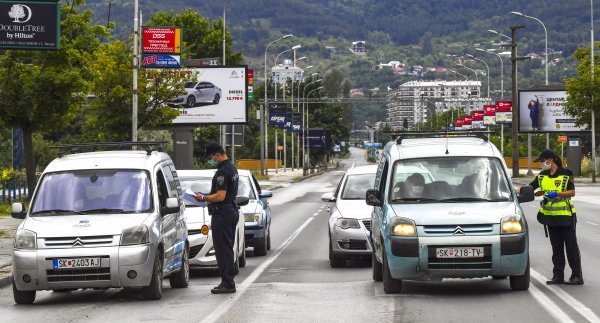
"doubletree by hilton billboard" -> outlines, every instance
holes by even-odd
[[[0,48],[17,49],[58,49],[60,46],[60,24],[59,9],[57,1],[42,1],[33,2],[29,1],[0,1]]]

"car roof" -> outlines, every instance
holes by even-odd
[[[164,152],[153,151],[149,153],[139,150],[122,150],[118,151],[106,151],[79,153],[66,155],[55,159],[45,168],[44,173],[51,172],[56,172],[74,170],[103,169],[126,169],[147,170],[152,171],[155,165],[166,160],[171,161],[171,158]]]
[[[348,175],[363,174],[375,174],[377,170],[378,165],[374,164],[375,165],[366,165],[356,166],[349,169],[346,174]]]
[[[443,138],[437,137],[435,138],[406,138],[402,140],[400,144],[393,142],[388,143],[384,149],[384,151],[388,152],[393,160],[402,159],[436,157],[478,156],[489,157],[495,157],[502,158],[501,154],[495,146],[490,142],[480,138],[468,137],[453,137]]]
[[[216,169],[200,169],[196,170],[177,170],[178,176],[181,177],[213,177],[213,176],[216,171]],[[238,170],[238,175],[245,176],[251,176],[251,172],[249,170],[239,169]]]

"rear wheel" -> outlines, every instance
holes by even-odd
[[[182,266],[180,270],[175,274],[170,277],[170,286],[173,288],[184,288],[188,287],[189,283],[189,249],[186,245],[182,257]]]
[[[383,279],[382,268],[382,264],[377,260],[376,255],[374,250],[373,250],[371,258],[372,258],[372,276],[374,281],[382,281]]]
[[[329,240],[329,256],[330,266],[331,268],[335,268],[344,267],[345,265],[345,260],[343,257],[336,255],[333,253],[331,237]]]
[[[524,274],[519,276],[510,276],[510,285],[512,290],[527,290],[529,289],[530,281],[530,271],[529,258],[528,261],[526,269]]]
[[[13,278],[12,284],[13,288],[13,297],[16,304],[31,304],[35,301],[36,295],[36,291],[19,291],[17,288]]]
[[[186,102],[186,106],[189,108],[193,108],[195,105],[196,104],[196,100],[194,96],[192,95],[191,95],[187,98]]]
[[[389,294],[400,293],[402,289],[402,280],[394,279],[391,275],[389,268],[389,264],[387,258],[385,250],[382,250],[383,260],[383,265],[382,263],[383,271],[383,281],[384,293]]]
[[[163,257],[162,252],[156,252],[155,258],[151,280],[150,284],[142,289],[142,295],[144,299],[149,300],[157,300],[161,299],[162,295],[163,271]]]

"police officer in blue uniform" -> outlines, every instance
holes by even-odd
[[[218,168],[212,180],[212,186],[209,194],[196,193],[195,199],[200,202],[204,201],[208,201],[208,210],[212,217],[211,224],[214,249],[220,275],[222,280],[220,284],[211,290],[213,294],[236,293],[234,278],[237,274],[237,270],[235,264],[234,245],[236,228],[239,218],[238,207],[235,202],[238,188],[238,173],[236,168],[226,155],[221,145],[212,141],[205,146],[205,155],[208,159],[208,164]]]

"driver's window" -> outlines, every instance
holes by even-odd
[[[162,207],[166,207],[166,201],[169,196],[168,190],[167,187],[164,176],[161,170],[159,170],[156,175],[157,186],[157,190],[159,201],[159,206]]]

